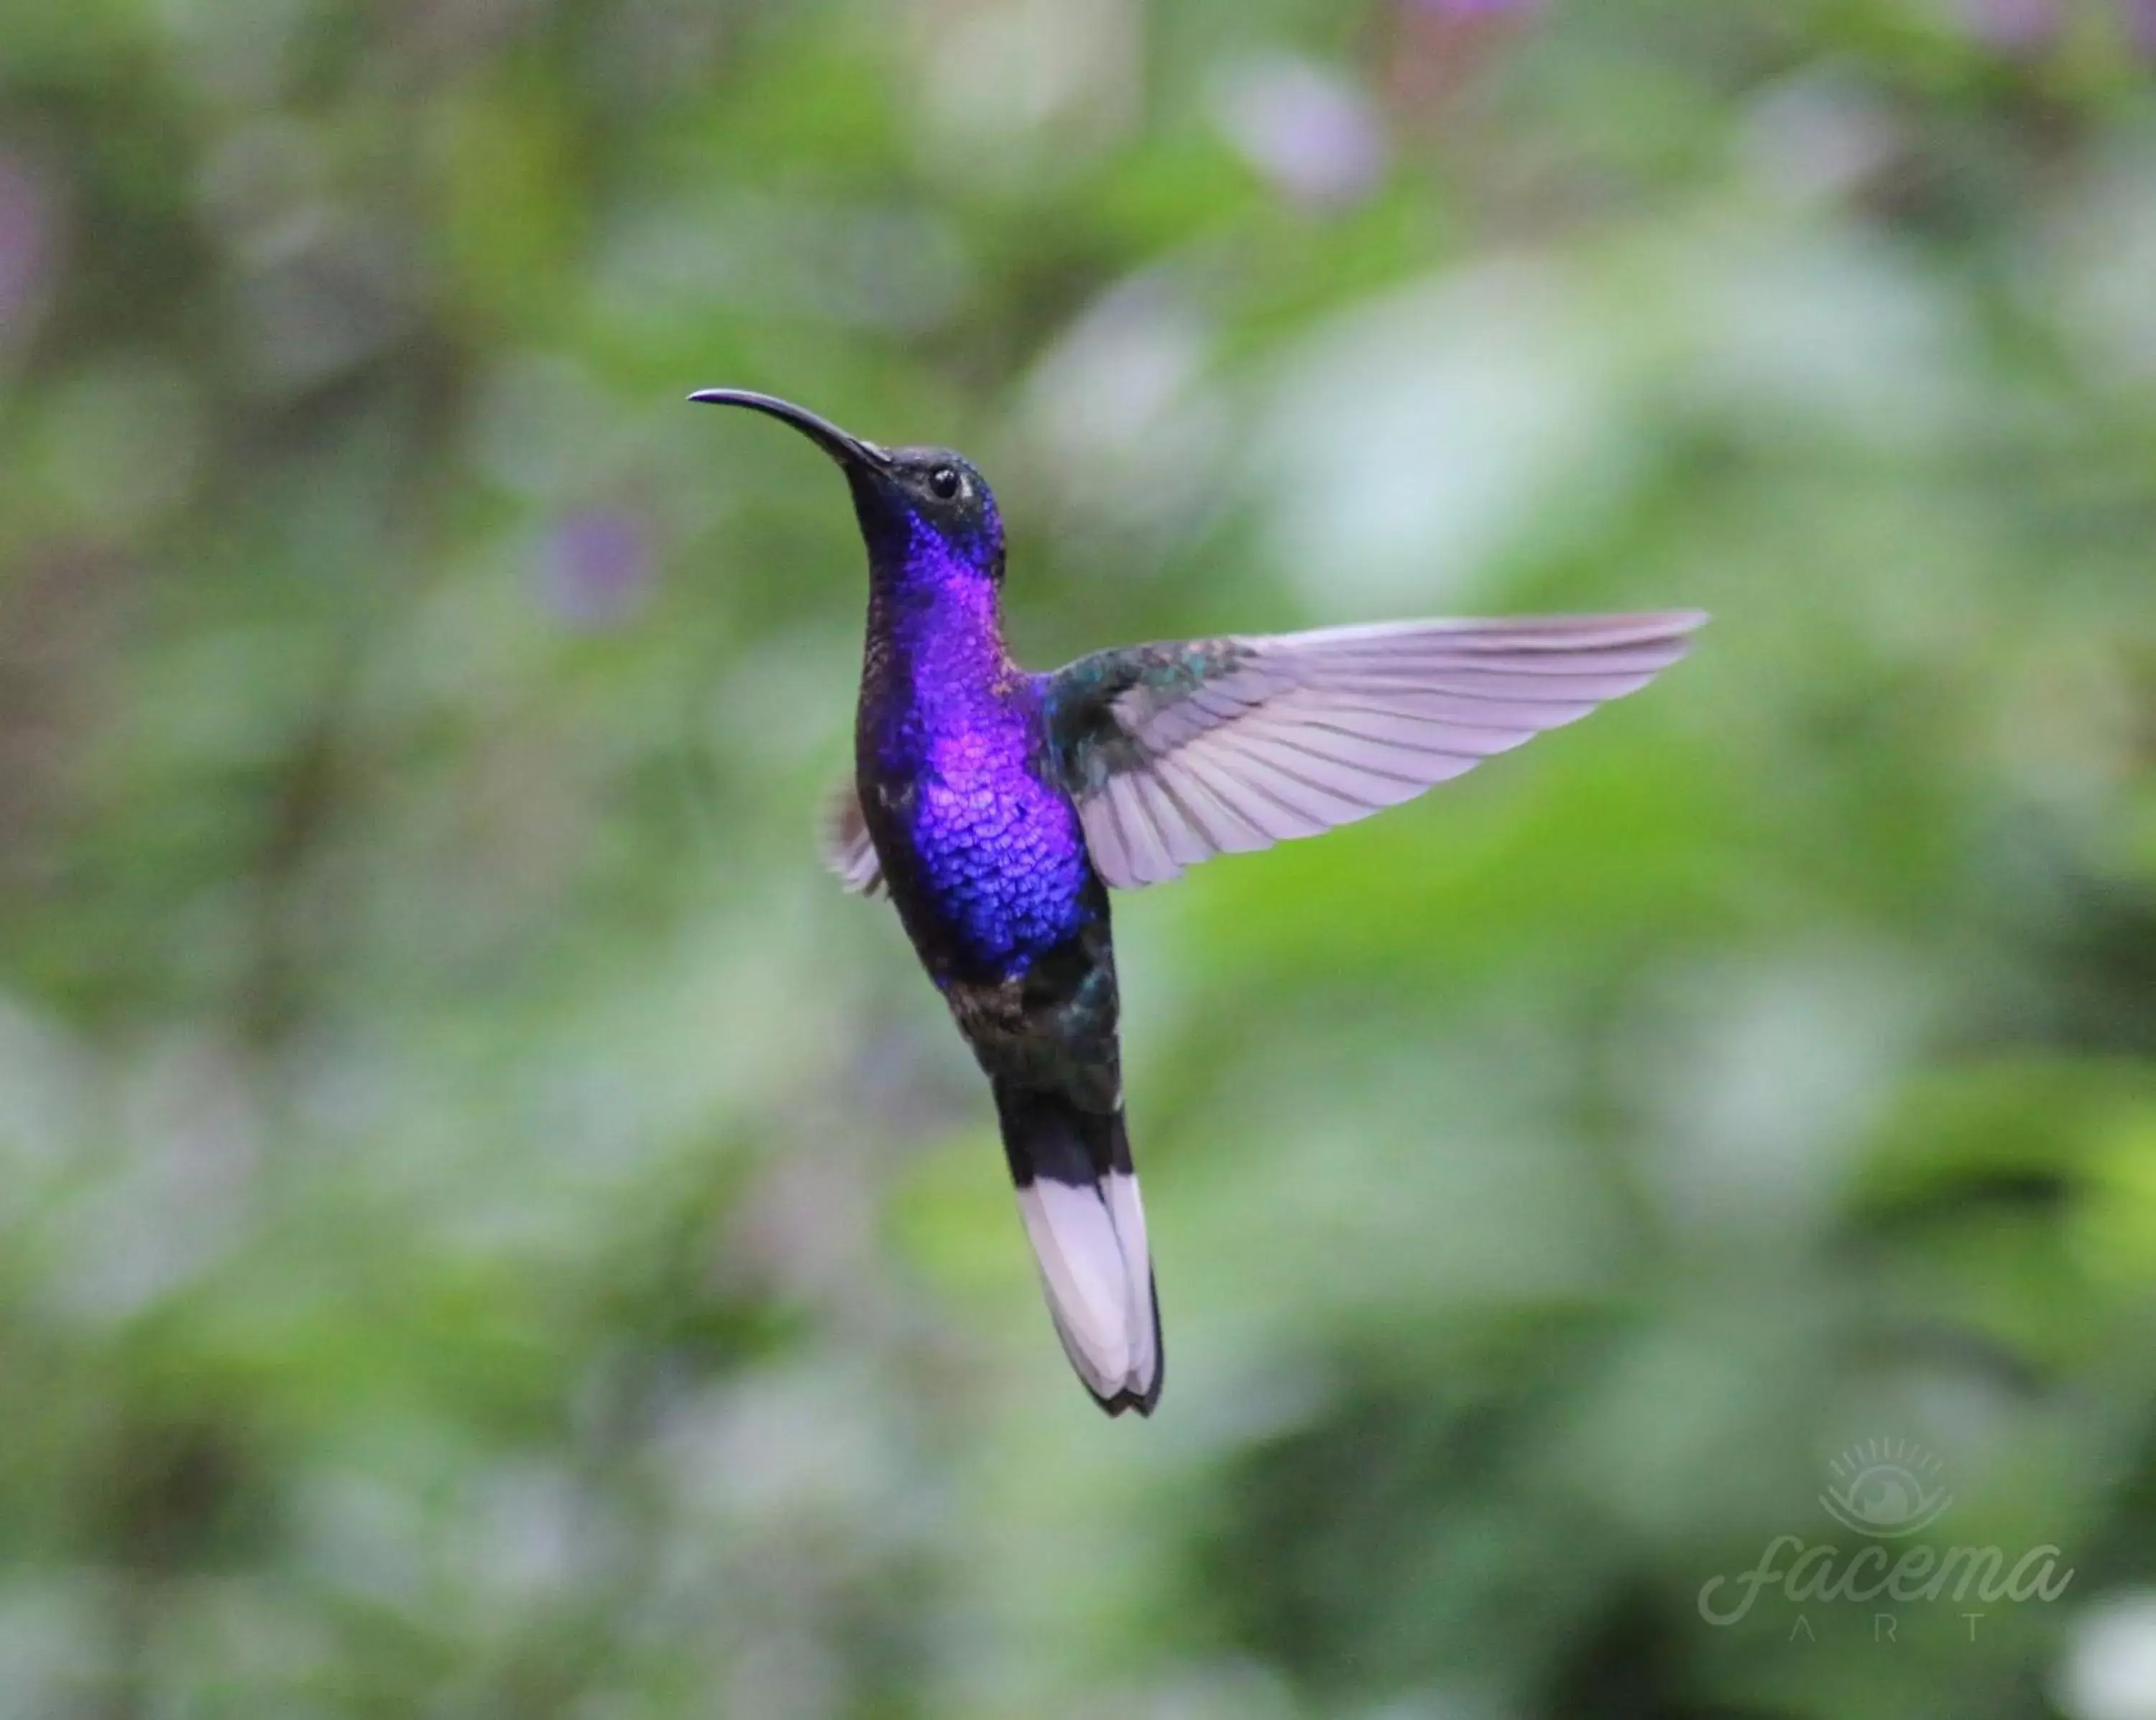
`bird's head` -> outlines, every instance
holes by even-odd
[[[898,574],[935,567],[969,572],[999,584],[1004,561],[1003,527],[993,496],[976,467],[950,449],[932,447],[887,448],[854,436],[806,409],[774,397],[732,389],[711,389],[690,395],[695,402],[743,407],[780,419],[808,437],[834,460],[847,476],[873,571]]]

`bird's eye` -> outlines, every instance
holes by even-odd
[[[929,475],[928,484],[932,494],[939,499],[948,501],[957,496],[962,486],[962,479],[956,468],[947,465],[937,468]]]

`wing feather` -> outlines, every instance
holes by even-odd
[[[1214,853],[1255,852],[1269,846],[1272,839],[1225,801],[1186,762],[1172,755],[1159,761],[1154,770],[1174,794],[1178,803],[1193,816],[1191,834],[1204,850],[1197,858],[1210,857]]]
[[[850,778],[829,797],[823,837],[823,856],[827,868],[837,875],[848,892],[873,897],[884,888],[880,863],[866,826],[855,783]]]
[[[1109,794],[1134,873],[1149,883],[1163,881],[1179,870],[1155,825],[1138,777],[1127,776],[1116,778],[1109,786]]]
[[[1108,883],[1126,888],[1162,881],[1216,853],[1248,851],[1362,819],[1640,687],[1684,654],[1704,615],[1684,610],[1652,614],[1394,623],[1144,646],[1081,659],[1045,681],[1058,758],[1076,797],[1095,865]]]

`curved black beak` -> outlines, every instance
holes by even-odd
[[[722,388],[701,390],[687,397],[691,402],[742,407],[769,415],[788,423],[813,440],[843,467],[886,469],[890,464],[890,455],[881,448],[844,432],[824,418],[788,401],[754,392]]]

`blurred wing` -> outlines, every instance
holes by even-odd
[[[1059,763],[1077,803],[1094,865],[1109,884],[1130,888],[1164,881],[1214,854],[1256,850],[1286,838],[1310,836],[1394,805],[1642,685],[1683,654],[1704,613],[1683,611],[1637,615],[1414,622],[1140,646],[1095,654],[1047,677],[1047,704]]]
[[[876,895],[884,885],[880,863],[868,832],[855,783],[849,779],[831,797],[827,811],[823,841],[824,863],[838,876],[847,891],[868,896]]]

